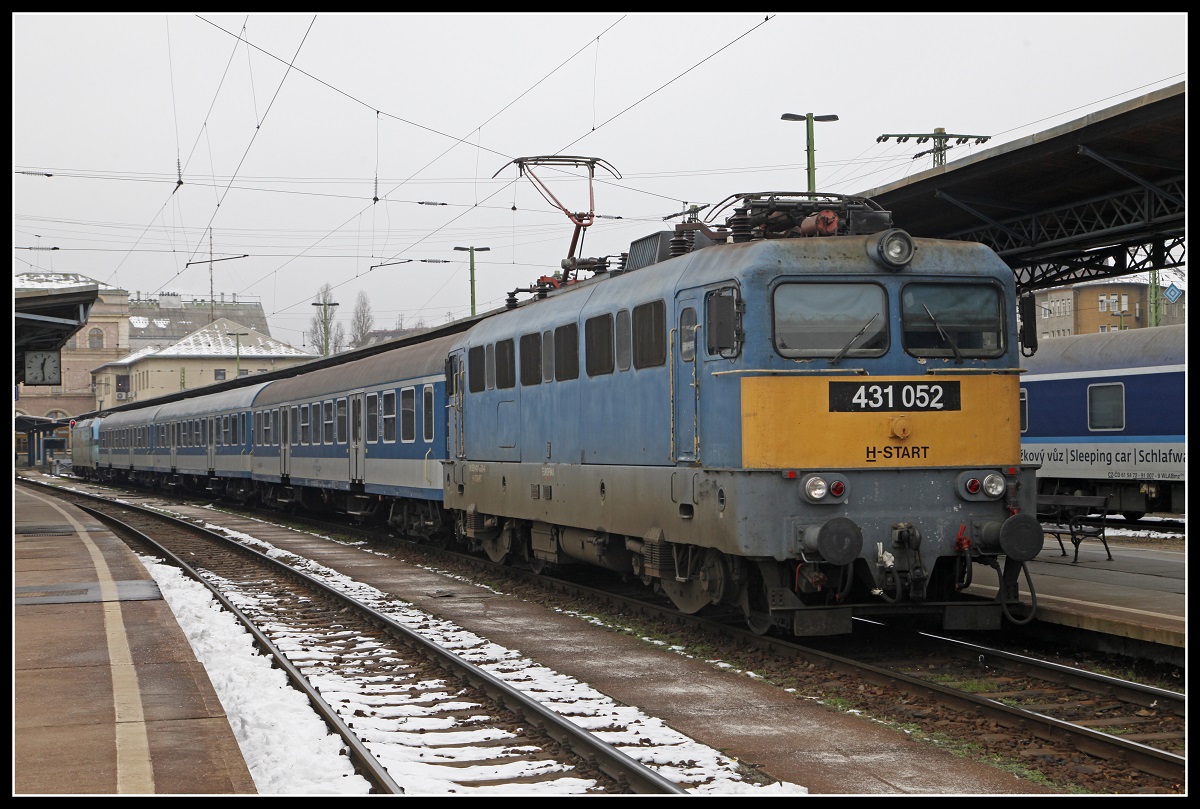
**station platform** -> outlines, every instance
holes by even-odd
[[[1096,648],[1184,665],[1186,653],[1186,537],[1149,541],[1132,534],[1124,537],[1120,528],[1107,532],[1107,544],[1113,558],[1109,559],[1102,542],[1088,539],[1081,544],[1077,563],[1070,541],[1065,542],[1065,553],[1056,540],[1048,535],[1041,553],[1027,565],[1037,606],[1036,623],[1046,630],[1072,631],[1073,639],[1087,632],[1103,644]],[[968,593],[993,598],[996,592],[996,576],[978,575]],[[1030,581],[1022,577],[1020,585],[1022,603],[1030,604]]]
[[[16,485],[14,497],[13,722],[13,795],[154,794],[256,794],[256,789],[226,715],[212,685],[153,579],[128,547],[90,515],[47,494]]]

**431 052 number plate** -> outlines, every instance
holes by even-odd
[[[831,381],[829,385],[829,411],[834,412],[903,412],[926,411],[957,411],[961,409],[960,384],[957,380],[932,383],[920,382],[882,382],[872,383]]]

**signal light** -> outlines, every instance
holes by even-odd
[[[841,481],[833,481],[830,486],[830,494],[834,497],[841,498],[845,491],[845,484]]]
[[[965,487],[968,493],[973,494],[979,493],[981,486],[980,481],[976,478],[971,478],[966,481]]]

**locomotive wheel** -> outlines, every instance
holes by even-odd
[[[495,563],[504,565],[512,549],[512,531],[507,526],[493,537],[481,540],[481,544],[486,554]]]
[[[777,587],[783,584],[779,566],[776,562],[770,560],[748,565],[749,579],[742,591],[739,601],[748,627],[754,634],[765,635],[775,623],[771,616],[767,592],[769,587]]]
[[[728,568],[720,552],[712,549],[707,549],[699,566],[687,581],[681,582],[665,578],[660,581],[661,588],[681,612],[693,614],[709,604],[718,604],[723,598],[730,584]]]

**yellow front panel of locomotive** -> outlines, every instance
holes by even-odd
[[[750,468],[906,468],[932,466],[969,466],[1018,465],[1020,458],[1018,379],[1014,374],[981,376],[865,377],[746,377],[741,383],[743,467]]]

